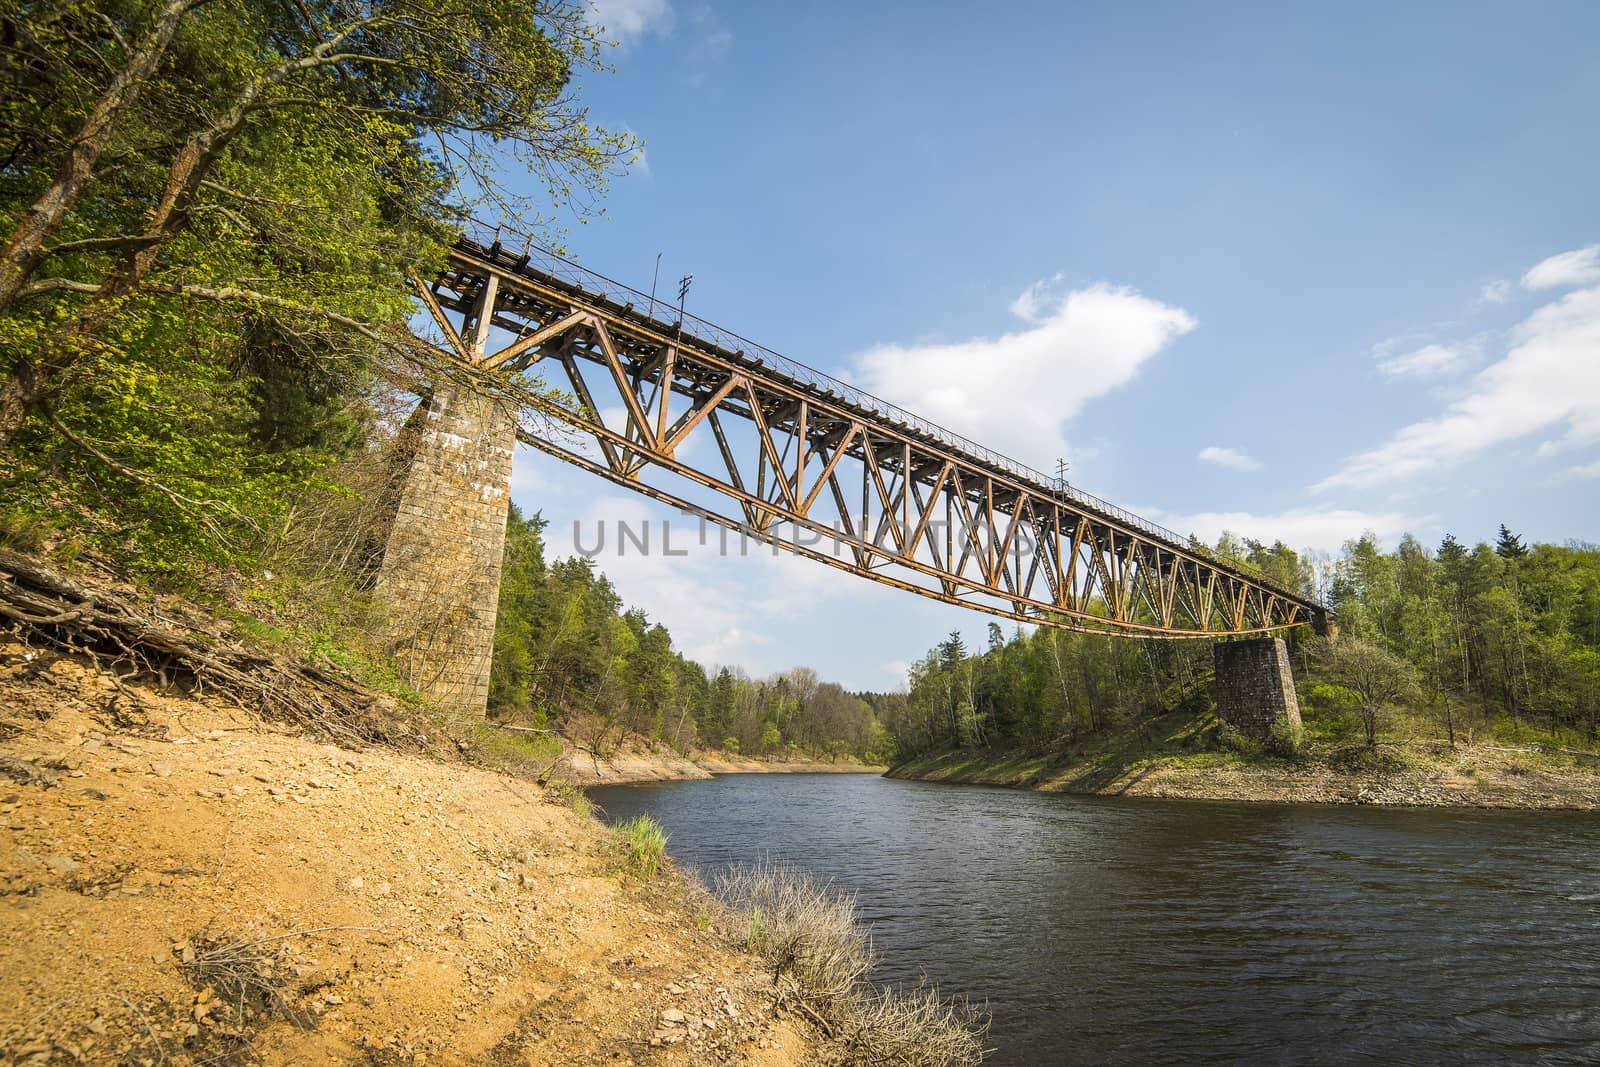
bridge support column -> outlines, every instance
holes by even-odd
[[[1282,638],[1269,637],[1259,639],[1224,641],[1213,644],[1217,711],[1221,721],[1240,733],[1256,739],[1266,739],[1275,723],[1285,722],[1298,729],[1301,719],[1286,644]]]
[[[387,642],[403,679],[450,711],[481,716],[485,713],[505,539],[515,430],[513,414],[492,399],[457,384],[445,384],[420,405],[405,433],[413,447],[379,571],[376,588]]]

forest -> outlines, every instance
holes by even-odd
[[[542,729],[555,724],[569,737],[602,753],[631,739],[644,743],[663,742],[683,752],[701,746],[761,757],[794,751],[821,758],[852,756],[869,763],[884,763],[892,754],[892,741],[868,702],[801,666],[760,681],[725,666],[712,675],[674,649],[667,630],[638,609],[626,609],[608,579],[583,557],[545,561],[542,518],[524,515],[513,505],[509,523],[490,692],[490,715],[498,719]]]
[[[1224,537],[1217,550],[1254,564],[1303,593],[1320,596],[1336,614],[1337,638],[1320,639],[1303,626],[1287,634],[1306,730],[1319,738],[1375,744],[1392,737],[1547,739],[1559,745],[1592,749],[1600,736],[1600,548],[1589,544],[1531,545],[1502,525],[1496,538],[1469,548],[1449,534],[1432,550],[1408,534],[1388,553],[1371,534],[1346,543],[1340,556],[1316,566],[1290,549]],[[991,623],[987,649],[969,650],[957,632],[926,653],[911,668],[908,693],[873,700],[903,756],[943,747],[1037,747],[1131,728],[1168,711],[1211,712],[1212,643],[1104,637],[1042,627],[1009,635]]]

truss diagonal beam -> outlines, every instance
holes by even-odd
[[[577,404],[538,394],[529,403],[550,421],[592,441],[592,452],[525,431],[527,442],[591,473],[769,543],[888,585],[1005,617],[1064,628],[1132,635],[1192,638],[1273,632],[1310,621],[1316,603],[1106,507],[1091,506],[976,450],[966,450],[867,403],[816,384],[821,378],[749,357],[539,270],[500,249],[462,241],[441,276],[416,287],[453,357],[494,374],[518,373],[542,361],[561,364]],[[497,353],[485,347],[490,322],[517,338]],[[703,422],[716,447],[705,447]]]

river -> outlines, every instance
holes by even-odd
[[[1259,1062],[1283,1063],[1600,1063],[1600,817],[1576,813],[1354,808],[1091,798],[891,780],[868,775],[745,775],[590,790],[611,820],[649,811],[667,828],[671,856],[701,874],[766,856],[799,866],[855,896],[884,961],[877,978],[891,983],[931,979],[944,992],[989,1002],[995,1064]]]

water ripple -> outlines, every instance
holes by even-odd
[[[885,959],[880,980],[915,983],[925,975],[947,992],[990,1002],[999,1064],[1356,1063],[1600,1063],[1600,821],[1581,814],[1419,811],[1077,798],[837,775],[750,776],[594,790],[593,796],[614,819],[649,810],[666,826],[675,858],[704,872],[767,856],[798,865],[854,896]]]

